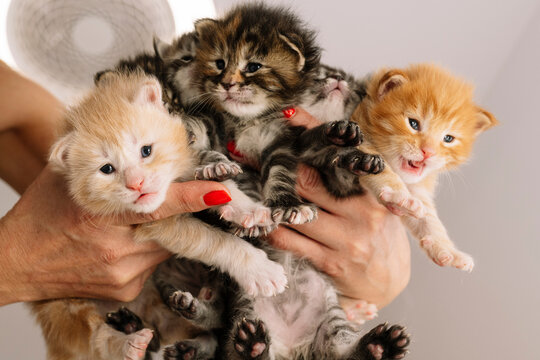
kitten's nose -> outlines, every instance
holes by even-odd
[[[140,192],[142,188],[144,181],[144,179],[142,178],[137,178],[135,179],[131,179],[126,182],[126,187],[131,190],[138,191]]]
[[[422,148],[422,152],[424,157],[424,160],[426,160],[431,157],[435,155],[435,151],[433,149],[429,148],[425,147],[427,148]]]
[[[236,85],[236,82],[232,82],[230,83],[221,83],[222,86],[227,92],[232,86]]]

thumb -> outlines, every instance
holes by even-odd
[[[305,110],[301,108],[292,108],[284,110],[284,115],[288,122],[292,126],[301,126],[309,129],[313,128],[322,124],[322,122],[317,119],[310,114]]]
[[[165,202],[155,211],[147,214],[137,213],[126,214],[123,219],[123,223],[128,224],[135,224],[158,220],[177,214],[202,211],[212,206],[224,204],[231,201],[230,191],[224,185],[218,182],[208,181],[187,181],[189,182],[175,183],[170,185]]]

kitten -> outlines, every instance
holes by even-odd
[[[394,213],[403,216],[402,220],[413,236],[419,240],[421,247],[434,262],[441,266],[451,266],[470,272],[474,265],[472,257],[458,250],[450,238],[436,211],[433,196],[439,174],[455,168],[467,160],[476,137],[482,132],[497,124],[497,120],[487,111],[477,106],[472,99],[472,87],[444,70],[433,65],[419,64],[403,69],[382,69],[366,79],[366,95],[352,115],[352,119],[357,122],[364,133],[365,141],[359,147],[363,152],[380,153],[387,165],[379,175],[352,176],[346,172],[365,175],[363,170],[374,164],[346,155],[337,159],[331,153],[327,155],[315,152],[303,154],[323,168],[334,162],[347,171],[323,172],[323,179],[334,195],[343,196],[355,189],[366,188]],[[301,141],[308,142],[312,141],[309,130]]]
[[[52,148],[50,161],[56,170],[66,176],[71,197],[90,214],[116,215],[125,211],[152,212],[162,204],[170,182],[192,179],[196,163],[196,155],[188,144],[189,138],[181,119],[171,117],[162,104],[161,86],[156,79],[137,73],[128,75],[110,72],[100,79],[96,88],[89,96],[67,113],[63,135]],[[231,274],[247,293],[270,295],[283,291],[286,281],[282,267],[268,259],[265,253],[237,237],[209,226],[186,213],[138,226],[133,233],[137,241],[154,240],[172,252],[188,258],[199,260]],[[60,300],[35,304],[35,311],[42,325],[49,349],[49,358],[120,358],[131,352],[140,353],[136,346],[146,346],[153,336],[147,327],[129,335],[120,333],[105,324],[103,317],[105,313],[119,308],[120,303],[83,300]],[[172,325],[179,320],[164,304],[154,311],[149,306],[160,303],[158,289],[148,282],[141,296],[128,306],[134,308],[136,313],[144,313],[143,319],[155,326],[161,335],[185,338],[190,326]],[[113,316],[123,317],[125,311]]]

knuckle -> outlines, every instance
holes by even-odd
[[[343,266],[339,261],[335,261],[334,259],[330,259],[326,258],[322,260],[322,270],[331,277],[334,278],[340,278],[344,276],[345,270]]]
[[[106,265],[113,265],[117,263],[121,257],[120,251],[118,249],[112,248],[104,248],[106,249],[102,249],[100,253],[99,258],[102,263]]]
[[[356,241],[351,241],[347,244],[346,248],[347,252],[351,258],[357,261],[367,261],[372,257],[373,251],[372,247],[368,246],[364,243],[356,239]]]

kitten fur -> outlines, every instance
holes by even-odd
[[[65,176],[72,199],[91,215],[120,215],[123,211],[152,212],[162,204],[170,182],[193,179],[197,157],[188,144],[188,135],[180,118],[171,117],[162,104],[161,88],[157,79],[136,72],[129,75],[111,72],[101,77],[95,90],[79,104],[68,111],[62,136],[52,148],[50,161],[54,168]],[[129,304],[74,299],[42,302],[34,304],[34,310],[43,329],[48,348],[48,359],[120,359],[137,350],[137,346],[146,346],[153,336],[147,327],[130,334],[125,334],[110,327],[104,321],[104,315],[124,304],[143,317],[144,323],[150,323],[170,341],[189,337],[190,327],[178,323],[178,318],[161,302],[165,285],[156,286],[148,281],[141,296]],[[155,240],[173,253],[202,261],[234,276],[248,293],[270,295],[283,291],[286,281],[282,267],[268,259],[265,253],[237,237],[209,226],[186,213],[138,226],[134,233],[137,241]],[[183,287],[176,284],[169,287]]]

